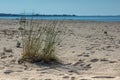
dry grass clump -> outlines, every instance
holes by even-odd
[[[56,56],[56,45],[61,41],[63,37],[61,36],[63,36],[62,34],[65,30],[61,28],[63,27],[59,27],[59,25],[57,21],[53,21],[53,22],[47,24],[41,25],[34,20],[27,20],[29,21],[25,21],[19,22],[22,24],[19,24],[23,27],[21,28],[25,28],[22,31],[22,41],[23,47],[22,60],[32,62],[42,61],[47,62],[56,61],[58,60]]]

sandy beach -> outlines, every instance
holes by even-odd
[[[18,64],[18,59],[19,59],[22,52],[22,47],[18,48],[16,46],[17,41],[21,41],[21,37],[20,32],[18,29],[20,27],[19,22],[18,20],[2,20],[1,18],[0,23],[0,80],[120,80],[120,22],[102,22],[74,21],[70,20],[66,21],[61,21],[61,24],[65,26],[68,31],[65,35],[65,37],[62,41],[60,45],[58,45],[57,53],[56,54],[60,60],[62,64],[43,64],[35,63],[33,64],[26,62],[23,64]],[[40,20],[36,22],[38,22],[42,24],[46,24],[52,21],[47,20]]]

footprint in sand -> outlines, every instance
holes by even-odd
[[[98,62],[100,60],[96,58],[95,59],[91,59],[90,62]]]
[[[90,79],[79,79],[82,80],[92,80]]]
[[[9,70],[5,70],[4,72],[5,74],[9,74],[15,71],[11,70],[7,69]]]
[[[67,79],[70,77],[68,76],[64,76],[61,78]]]
[[[84,52],[81,54],[76,56],[80,57],[78,56],[89,57],[90,56],[89,53]]]
[[[76,78],[75,77],[71,77],[71,80],[76,80]]]
[[[0,66],[0,70],[3,70],[5,67],[4,66]]]
[[[109,79],[112,78],[116,78],[112,76],[96,76],[91,78],[105,78]]]
[[[22,80],[29,80],[29,78],[22,78]]]

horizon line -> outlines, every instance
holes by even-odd
[[[23,16],[21,15],[26,16],[120,16],[120,14],[116,15],[109,15],[111,14],[107,15],[102,15],[104,14],[100,15],[102,14],[96,15],[83,15],[71,14],[44,14],[34,13],[36,14],[32,13],[31,14],[29,13],[25,14],[27,13],[0,13],[0,15],[14,15],[12,16],[17,15],[15,16],[19,15],[18,16],[20,15]]]

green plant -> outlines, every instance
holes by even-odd
[[[42,61],[47,62],[56,61],[59,59],[56,56],[56,46],[62,39],[61,35],[64,30],[62,31],[60,31],[62,27],[60,27],[58,26],[58,22],[56,21],[51,22],[51,23],[46,24],[43,26],[42,26],[36,21],[32,19],[33,20],[21,21],[20,24],[22,27],[23,28],[25,28],[22,31],[22,41],[23,47],[22,60],[31,62]]]

